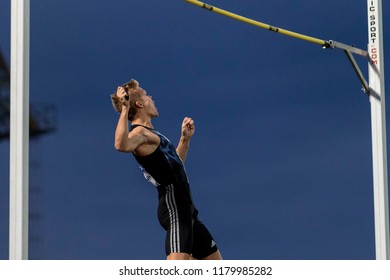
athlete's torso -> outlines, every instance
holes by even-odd
[[[159,137],[160,139],[160,143],[154,152],[146,156],[139,156],[133,153],[135,158],[139,164],[143,172],[146,179],[150,182],[156,186],[182,182],[188,182],[188,180],[184,166],[182,161],[178,155],[175,148],[171,142],[163,135],[156,130],[143,126],[142,126]],[[141,125],[132,125],[131,130],[138,126]]]

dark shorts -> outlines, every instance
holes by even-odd
[[[189,186],[190,185],[186,184],[172,184],[165,186],[159,186],[158,189],[159,194],[158,217],[161,226],[167,231],[165,245],[166,255],[173,253],[187,253],[198,259],[202,259],[217,251],[218,249],[210,233],[202,222],[198,218],[198,212],[193,203]]]

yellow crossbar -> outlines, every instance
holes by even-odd
[[[285,35],[299,39],[311,42],[312,43],[318,44],[324,47],[330,47],[329,42],[325,40],[320,39],[305,35],[294,32],[280,28],[276,27],[254,20],[241,16],[219,8],[210,5],[196,0],[184,0],[187,2],[192,4],[222,15],[256,26],[268,30]]]

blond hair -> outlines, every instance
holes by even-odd
[[[127,94],[126,98],[128,101],[129,111],[128,116],[128,120],[131,121],[133,120],[138,110],[135,104],[141,97],[139,93],[139,82],[133,79],[123,85],[122,86],[126,92]],[[119,113],[121,113],[123,104],[123,100],[121,100],[115,93],[111,95],[111,99],[114,110],[118,112]]]

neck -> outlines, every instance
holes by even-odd
[[[145,126],[153,129],[154,128],[152,123],[151,120],[144,120],[140,119],[136,119],[132,121],[131,124],[133,125],[137,125],[135,124]]]

